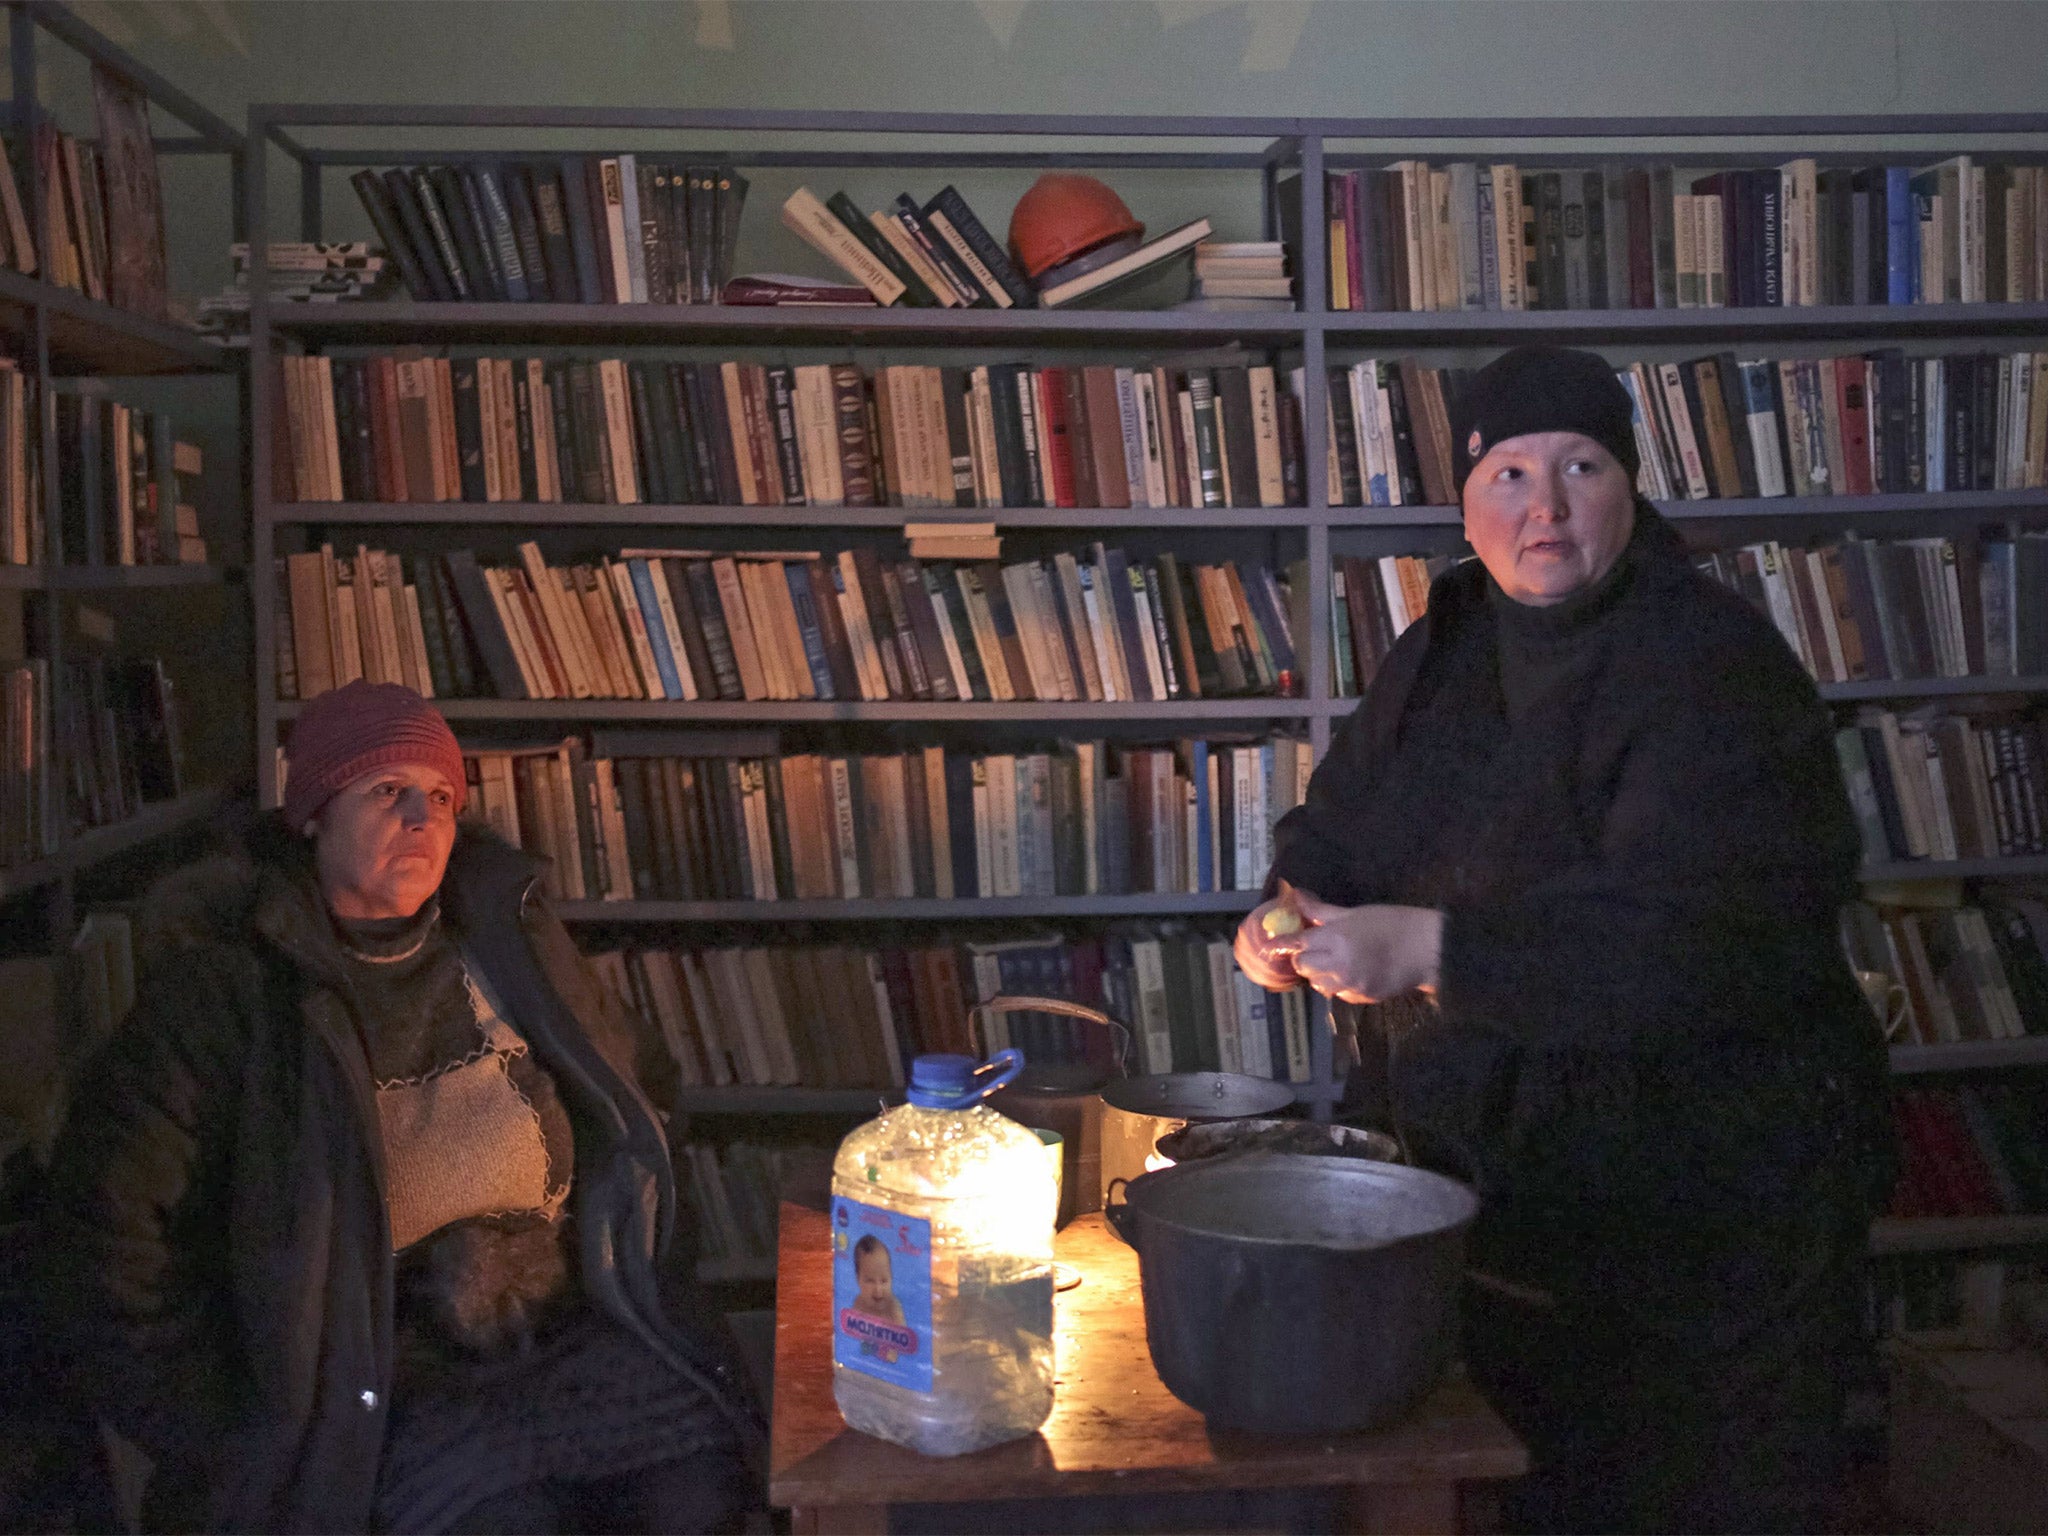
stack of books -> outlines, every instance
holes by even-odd
[[[360,171],[350,180],[410,295],[417,300],[578,304],[715,304],[731,274],[748,180],[730,167],[658,163],[625,154]]]
[[[1147,924],[1108,938],[1050,936],[906,947],[788,945],[611,951],[594,957],[602,973],[660,1027],[682,1084],[884,1089],[903,1086],[906,1064],[921,1053],[981,1054],[1014,1045],[1035,1065],[1089,1062],[1110,1070],[1113,1049],[1105,1030],[1044,1013],[994,1015],[985,1037],[969,1034],[968,1015],[975,1004],[1008,992],[1060,998],[1100,1009],[1131,1029],[1133,1073],[1223,1070],[1294,1083],[1310,1079],[1308,1012],[1303,991],[1272,995],[1251,984],[1234,965],[1227,937],[1174,924]]]
[[[1180,308],[1192,309],[1244,311],[1291,311],[1294,307],[1293,280],[1288,276],[1286,249],[1282,242],[1228,242],[1205,240],[1195,246],[1193,292]]]
[[[407,353],[351,359],[315,356],[279,358],[272,495],[282,501],[466,501],[942,507],[1283,507],[1303,504],[1300,369],[1282,384],[1271,365],[973,366],[789,364],[430,357]]]
[[[272,301],[294,303],[337,303],[381,297],[392,285],[392,269],[387,258],[367,242],[274,242],[267,247],[267,292]],[[234,271],[230,286],[221,293],[200,300],[199,328],[212,334],[229,335],[246,333],[252,286],[248,242],[236,242],[229,248]]]
[[[277,561],[277,659],[281,697],[309,698],[358,678],[403,683],[430,697],[491,696],[507,699],[1157,701],[1292,692],[1300,674],[1290,608],[1302,586],[1256,563],[1187,564],[1168,554],[1145,560],[1099,543],[1077,553],[1009,564],[883,561],[870,545],[837,553],[634,550],[569,566],[551,566],[530,541],[516,563],[483,565],[470,550],[414,557],[409,571],[395,555],[359,546],[352,560],[327,546]]]
[[[1069,896],[1257,890],[1270,860],[1272,824],[1304,795],[1311,764],[1307,743],[1293,738],[1189,740],[1163,746],[1074,740],[1046,750],[978,754],[933,746],[901,753],[786,753],[769,733],[704,734],[598,732],[589,751],[573,737],[548,747],[467,754],[479,814],[508,840],[550,858],[549,893],[562,900],[822,900]]]
[[[1930,166],[1821,167],[1807,156],[1773,167],[1701,170],[1667,164],[1548,169],[1464,162],[1437,167],[1420,160],[1326,174],[1330,306],[1353,311],[1529,310],[2036,302],[2048,296],[2048,166],[2017,164],[1980,165],[1964,154]],[[1289,243],[1299,251],[1300,181],[1281,182],[1281,205]]]

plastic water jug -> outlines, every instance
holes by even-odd
[[[1043,1144],[1034,1133],[981,1102],[1022,1071],[1022,1054],[1006,1049],[985,1063],[957,1055],[922,1055],[913,1062],[906,1103],[857,1128],[840,1144],[833,1171],[834,1396],[852,1428],[933,1455],[961,1454],[1033,1433],[1051,1413],[1054,1389],[1052,1260],[1057,1187]]]

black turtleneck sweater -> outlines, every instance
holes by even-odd
[[[1476,1240],[1491,1262],[1539,1289],[1616,1285],[1618,1306],[1657,1309],[1676,1287],[1708,1286],[1713,1243],[1770,1217],[1773,1196],[1796,1171],[1865,1152],[1876,1175],[1889,1142],[1882,1052],[1837,942],[1837,911],[1856,894],[1857,836],[1833,756],[1832,724],[1807,677],[1764,616],[1692,570],[1671,527],[1640,502],[1636,531],[1616,565],[1586,593],[1541,609],[1508,600],[1476,560],[1446,574],[1315,772],[1305,802],[1277,828],[1274,875],[1337,904],[1408,903],[1445,912],[1437,1025],[1425,1075],[1404,1093],[1401,1110],[1488,1199]],[[1822,1114],[1816,1097],[1831,1080],[1847,1099]]]
[[[1412,904],[1445,914],[1436,1007],[1399,1041],[1389,1074],[1391,1110],[1424,1160],[1474,1181],[1483,1203],[1469,1246],[1474,1266],[1552,1302],[1533,1308],[1472,1291],[1464,1341],[1477,1376],[1534,1450],[1549,1512],[1525,1517],[1570,1527],[1769,1528],[1784,1522],[1820,1443],[1840,1361],[1852,1353],[1847,1282],[1890,1169],[1885,1055],[1835,936],[1839,907],[1857,894],[1858,839],[1833,755],[1833,726],[1809,679],[1764,616],[1691,569],[1671,527],[1639,500],[1635,535],[1606,577],[1564,603],[1540,609],[1510,601],[1474,561],[1435,582],[1426,616],[1404,633],[1276,835],[1275,875],[1338,905]],[[1743,1456],[1778,1469],[1753,1480]]]

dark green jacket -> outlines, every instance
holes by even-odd
[[[393,1266],[374,1090],[337,942],[310,874],[307,845],[267,817],[243,856],[196,865],[155,892],[146,914],[139,1004],[82,1081],[55,1162],[39,1284],[51,1351],[83,1410],[107,1419],[157,1460],[152,1511],[221,1530],[340,1531],[365,1529],[376,1484],[393,1371]],[[664,1316],[655,1285],[676,1221],[676,1189],[660,1123],[632,1080],[632,1030],[537,895],[535,861],[484,832],[464,827],[440,891],[445,923],[558,1084],[577,1136],[573,1199],[583,1295],[719,1400],[745,1439],[759,1440],[758,1418],[737,1368],[704,1318]]]

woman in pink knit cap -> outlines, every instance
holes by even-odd
[[[690,1295],[688,1254],[670,1251],[677,1197],[661,1125],[633,1080],[633,1030],[538,896],[538,862],[460,818],[467,794],[461,750],[441,714],[409,689],[359,681],[310,701],[293,728],[284,801],[239,855],[194,866],[152,893],[138,1006],[83,1081],[56,1159],[41,1287],[54,1370],[83,1414],[112,1423],[156,1464],[143,1516],[147,1528],[286,1531],[735,1530],[755,1503],[759,1414],[712,1311]]]

